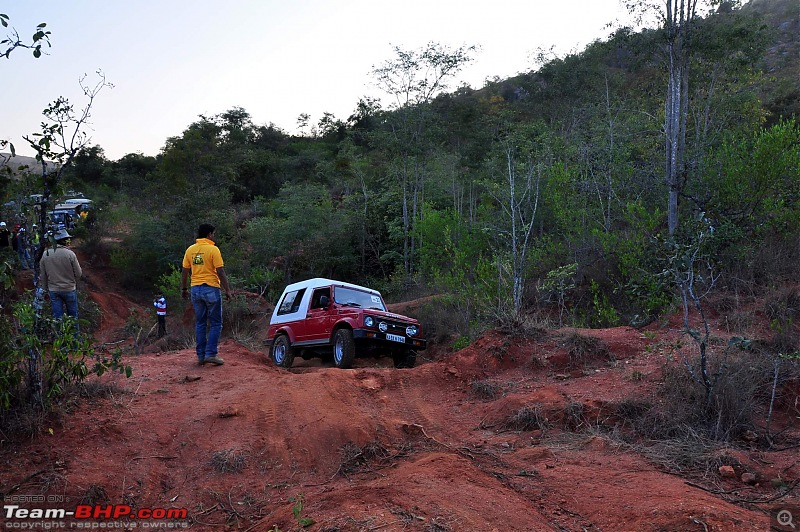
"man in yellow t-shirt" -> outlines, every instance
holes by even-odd
[[[209,363],[220,366],[225,362],[217,356],[218,344],[222,329],[222,304],[220,286],[225,290],[226,299],[230,300],[231,292],[227,277],[223,268],[224,264],[221,253],[214,241],[214,226],[209,224],[201,224],[198,229],[196,242],[187,248],[183,259],[182,280],[182,299],[189,299],[187,281],[191,275],[191,299],[195,313],[196,339],[196,351],[199,365]]]

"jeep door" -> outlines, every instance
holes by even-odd
[[[332,323],[332,314],[331,287],[322,287],[314,290],[312,294],[311,301],[306,317],[304,329],[305,338],[302,341],[317,343],[327,343],[330,338]]]

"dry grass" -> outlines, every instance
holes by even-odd
[[[474,381],[471,386],[471,395],[481,400],[487,401],[491,401],[496,399],[502,395],[504,391],[504,389],[502,385],[496,382],[485,380],[483,381]]]
[[[224,473],[239,473],[243,471],[246,466],[246,457],[244,452],[231,449],[222,450],[214,452],[210,460],[210,464],[217,472]]]
[[[562,340],[564,346],[568,353],[571,364],[576,367],[581,367],[598,362],[608,362],[613,361],[613,356],[610,351],[607,344],[601,339],[589,336],[583,335],[573,331],[563,336]]]
[[[528,431],[537,430],[546,431],[551,425],[548,419],[542,412],[538,404],[533,406],[528,405],[521,408],[510,415],[503,424],[504,428],[508,430],[519,431]]]
[[[398,455],[392,453],[385,447],[377,441],[373,441],[361,447],[349,441],[339,449],[342,456],[342,462],[336,473],[345,476],[352,474],[372,470],[372,464],[384,465]],[[400,454],[405,454],[402,450]]]

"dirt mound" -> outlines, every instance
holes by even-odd
[[[110,393],[86,399],[43,434],[26,441],[3,441],[0,450],[0,490],[6,496],[46,496],[70,511],[79,504],[128,505],[135,511],[146,509],[186,509],[176,523],[197,530],[313,530],[317,531],[418,530],[422,531],[657,530],[768,530],[770,504],[745,504],[740,501],[767,501],[776,494],[776,479],[788,485],[800,476],[796,454],[743,447],[736,453],[733,475],[723,476],[716,469],[683,478],[650,461],[608,433],[608,420],[629,397],[646,397],[661,383],[662,347],[675,339],[674,331],[662,330],[648,334],[625,327],[605,330],[561,330],[536,339],[489,332],[467,348],[409,370],[395,370],[390,360],[358,359],[354,370],[340,370],[320,362],[298,360],[290,371],[269,364],[265,355],[227,338],[220,345],[223,367],[197,367],[192,349],[127,357],[134,377],[103,376]],[[130,301],[105,289],[91,296],[104,309],[104,332],[118,326]],[[23,508],[58,506],[25,502]],[[592,358],[580,341],[601,355]],[[581,411],[580,428],[570,413]],[[799,502],[790,495],[781,504]]]

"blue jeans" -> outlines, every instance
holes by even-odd
[[[28,249],[25,247],[20,247],[17,252],[21,264],[21,268],[25,270],[32,268],[32,261]]]
[[[191,286],[191,300],[194,308],[196,321],[196,349],[197,357],[201,361],[208,357],[213,357],[217,355],[217,348],[222,328],[222,302],[220,289],[206,285]]]
[[[51,302],[53,317],[58,320],[62,318],[66,310],[67,315],[78,319],[78,298],[76,289],[71,291],[49,291]]]

